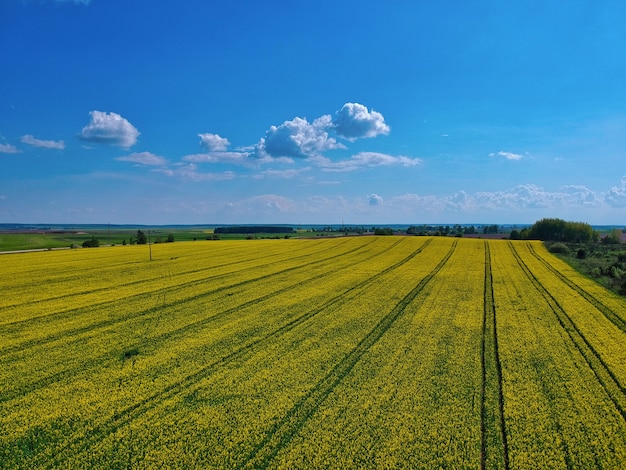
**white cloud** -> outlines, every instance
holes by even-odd
[[[504,211],[506,212],[526,210],[559,210],[580,207],[590,208],[598,207],[602,204],[601,200],[595,192],[583,186],[565,186],[559,191],[547,191],[540,187],[532,184],[520,185],[502,191],[469,193],[461,191],[445,196],[407,194],[393,198],[389,201],[389,205],[396,205],[410,211],[423,211],[431,213],[454,212]]]
[[[311,167],[306,167],[298,169],[276,170],[269,169],[258,174],[253,177],[255,179],[275,178],[286,179],[291,179],[295,177],[300,176],[304,173],[310,171]]]
[[[613,207],[626,207],[626,175],[621,180],[621,186],[613,186],[604,197],[605,202],[609,205]]]
[[[167,164],[167,160],[163,157],[159,156],[149,152],[141,152],[137,153],[133,153],[129,155],[121,157],[116,158],[116,160],[129,162],[136,163],[141,165],[150,166],[164,166]]]
[[[140,133],[130,122],[118,114],[112,112],[108,113],[94,110],[90,112],[91,120],[89,124],[83,128],[79,137],[83,140],[88,142],[109,144],[125,148],[129,148],[135,144]]]
[[[489,156],[492,157],[500,156],[505,158],[508,160],[519,160],[523,158],[523,156],[522,155],[509,152],[500,151],[496,153],[490,153]]]
[[[51,149],[57,149],[61,150],[65,148],[64,141],[42,140],[38,139],[31,135],[25,135],[20,138],[22,143],[37,147]]]
[[[298,207],[296,203],[290,199],[274,194],[266,194],[257,196],[227,204],[228,209],[236,215],[249,217],[251,216],[257,219],[263,220],[263,217],[271,218],[279,214],[298,214]]]
[[[20,150],[15,147],[15,146],[8,144],[0,144],[0,153],[4,153],[13,154],[20,153]]]
[[[226,163],[237,164],[239,165],[249,163],[250,159],[248,158],[250,154],[245,152],[208,152],[210,153],[193,154],[182,157],[183,161],[194,163]]]
[[[290,121],[286,121],[279,126],[271,126],[257,146],[257,154],[260,158],[266,155],[273,157],[304,158],[319,155],[325,150],[345,148],[342,144],[337,143],[335,139],[330,137],[326,131],[330,123],[330,116],[322,116],[311,124],[305,119],[297,117]]]
[[[383,203],[383,198],[380,196],[376,194],[372,194],[368,196],[368,199],[369,205],[374,206],[382,205]]]
[[[190,163],[191,164],[181,165],[175,168],[160,168],[152,170],[170,177],[175,177],[184,180],[190,180],[195,182],[218,181],[231,180],[235,178],[236,174],[231,171],[227,171],[219,173],[207,173],[199,172],[197,165]]]
[[[346,103],[336,114],[333,123],[335,132],[340,136],[352,141],[361,138],[368,138],[388,134],[390,130],[389,126],[384,122],[384,118],[382,114],[373,110],[370,112],[364,105],[357,103]]]
[[[230,143],[227,139],[222,137],[217,134],[206,133],[197,135],[200,137],[200,145],[208,151],[210,152],[217,151],[226,151]]]
[[[421,164],[421,159],[417,158],[412,158],[404,156],[393,156],[376,152],[361,152],[346,160],[333,162],[328,159],[318,159],[317,161],[324,171],[333,171],[337,172],[352,171],[365,167],[387,166],[396,165],[407,167],[415,166]]]

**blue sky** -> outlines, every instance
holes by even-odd
[[[544,216],[600,224],[626,224],[626,4],[618,1],[393,1],[344,1],[70,0],[1,0],[0,9],[0,223],[85,223],[190,224],[266,223],[315,224],[531,223]]]

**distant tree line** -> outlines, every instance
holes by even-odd
[[[214,233],[219,234],[247,234],[270,233],[293,233],[293,227],[271,226],[228,226],[226,227],[218,227],[214,229]]]

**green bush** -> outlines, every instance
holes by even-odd
[[[549,247],[549,251],[552,253],[556,253],[565,254],[569,252],[569,248],[565,244],[561,243],[554,243]]]

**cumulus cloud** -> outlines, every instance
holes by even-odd
[[[503,157],[507,159],[508,160],[519,160],[523,158],[523,156],[522,155],[509,152],[500,151],[496,153],[490,153],[489,156],[492,157]]]
[[[368,138],[388,134],[390,130],[389,126],[384,122],[384,118],[382,114],[373,110],[369,112],[366,106],[358,103],[346,103],[336,114],[333,120],[334,130],[338,135],[351,141],[361,138]]]
[[[502,191],[467,193],[463,190],[446,196],[407,194],[390,199],[390,205],[396,205],[408,210],[416,210],[435,213],[448,212],[495,211],[512,211],[542,209],[550,210],[577,207],[598,207],[602,204],[601,200],[595,192],[583,186],[572,185],[563,187],[558,191],[548,191],[536,185],[528,184],[516,186]]]
[[[88,142],[109,144],[125,148],[129,148],[135,144],[140,133],[130,122],[118,114],[112,112],[108,113],[94,110],[90,112],[91,120],[89,124],[83,128],[79,137],[83,140]]]
[[[64,141],[42,140],[38,139],[31,135],[25,135],[20,138],[22,143],[41,148],[53,149],[57,149],[61,150],[65,148]]]
[[[613,186],[604,197],[605,202],[609,205],[613,207],[626,207],[626,175],[621,180],[621,186]]]
[[[376,194],[370,194],[372,195],[368,195],[368,199],[369,205],[374,206],[382,205],[383,203],[383,198],[380,196]]]
[[[138,153],[133,153],[129,155],[116,158],[116,160],[130,162],[135,163],[140,165],[151,166],[164,166],[167,164],[167,160],[163,157],[159,156],[149,152],[140,152]]]
[[[15,147],[15,146],[8,144],[0,144],[0,153],[4,153],[13,154],[20,153],[20,150]]]
[[[393,156],[376,152],[360,152],[349,159],[341,161],[333,162],[328,159],[318,160],[318,164],[322,167],[323,171],[333,171],[337,172],[352,171],[365,167],[387,166],[396,165],[407,167],[415,166],[421,164],[421,159],[417,158],[412,158],[404,156]]]
[[[278,126],[271,126],[257,146],[257,152],[260,156],[267,155],[272,157],[304,158],[319,155],[325,150],[346,148],[330,136],[326,130],[330,123],[330,116],[323,116],[310,123],[304,118],[297,117]]]
[[[223,138],[218,134],[205,133],[203,134],[197,134],[200,138],[200,145],[208,151],[210,152],[217,151],[226,151],[230,143],[227,138]]]

